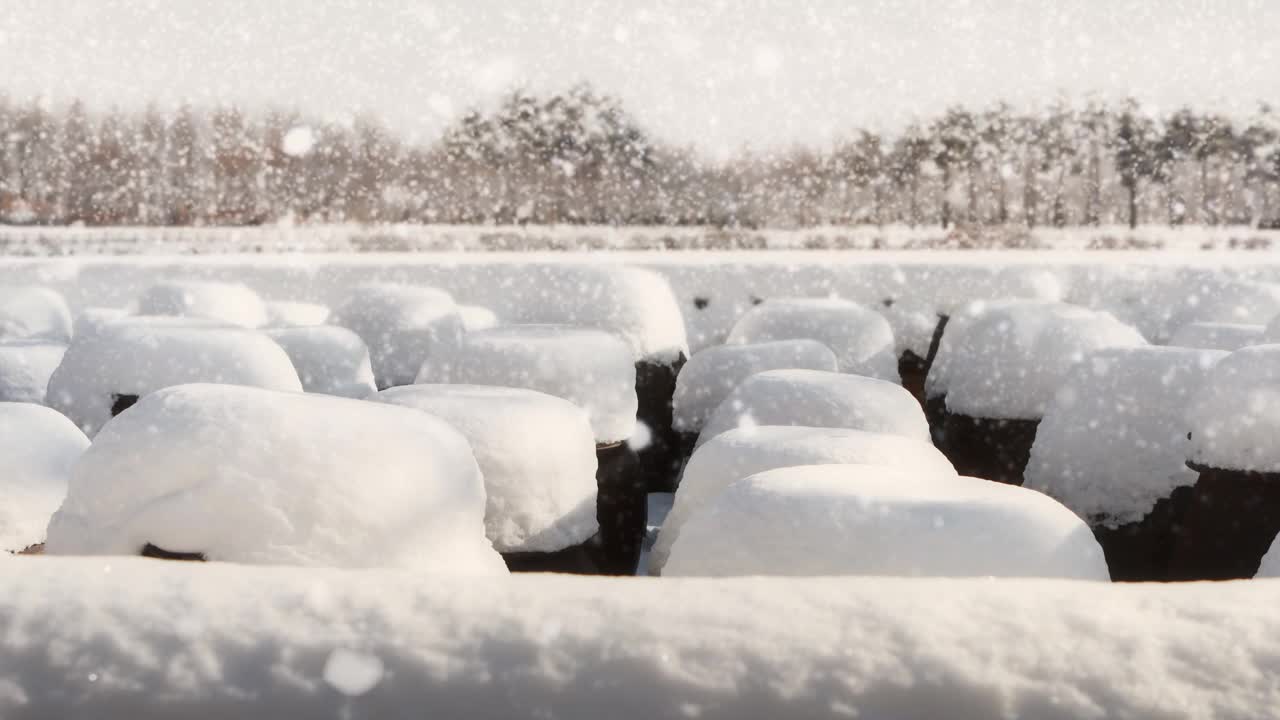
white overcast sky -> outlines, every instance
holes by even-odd
[[[1115,98],[1131,94],[1160,109],[1186,103],[1244,116],[1261,100],[1280,101],[1280,0],[1078,0],[1046,2],[1007,0],[757,0],[751,1],[487,0],[0,0],[0,88],[15,99],[41,95],[56,103],[80,96],[96,108],[233,101],[248,106],[297,107],[314,115],[339,119],[360,111],[373,112],[404,133],[432,138],[458,111],[488,102],[512,86],[554,90],[584,79],[624,99],[649,129],[665,139],[720,154],[740,147],[822,143],[858,125],[890,130],[956,102],[980,105],[1004,98],[1021,107],[1043,106],[1058,96]]]

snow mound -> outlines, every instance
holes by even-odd
[[[1178,328],[1193,322],[1216,322],[1242,324],[1265,324],[1280,315],[1280,284],[1235,280],[1217,274],[1187,275],[1170,289],[1170,296],[1165,300],[1171,309],[1169,327]]]
[[[37,286],[0,287],[0,338],[36,338],[65,343],[71,339],[73,327],[72,314],[66,301],[61,294],[51,289]]]
[[[484,485],[466,439],[444,421],[413,410],[338,398],[234,386],[197,384],[168,388],[152,394],[106,425],[73,469],[66,499],[49,524],[47,554],[136,555],[149,543],[172,553],[201,553],[209,560],[245,563],[346,567],[399,567],[432,572],[492,574],[505,573],[505,566],[483,535]]]
[[[295,301],[270,301],[265,304],[267,316],[266,326],[274,328],[314,326],[326,324],[331,311],[327,306],[320,304]]]
[[[1055,272],[1045,268],[1015,266],[1004,267],[995,275],[985,297],[993,299],[1020,299],[1037,301],[1058,302],[1066,300],[1068,288],[1064,280],[1063,273]]]
[[[929,439],[928,425],[918,402],[904,389],[895,383],[861,376],[811,370],[771,370],[751,376],[736,387],[717,408],[703,428],[697,442],[698,447],[722,432],[737,428],[771,425],[845,428],[899,435],[924,441]]]
[[[125,323],[105,327],[73,341],[49,380],[46,404],[66,415],[92,438],[112,415],[112,408],[123,395],[141,397],[160,388],[195,382],[206,382],[243,385],[286,391],[302,391],[296,371],[284,350],[267,336],[254,330]]]
[[[1044,312],[1088,312],[1081,308],[1060,302],[1017,299],[1006,299],[993,301],[974,301],[963,305],[951,314],[940,341],[938,350],[925,381],[925,396],[931,398],[946,395],[950,387],[952,372],[958,358],[964,358],[981,352],[981,337],[969,334],[969,326],[991,316],[999,315],[1006,319],[1002,322],[1014,322],[1021,314],[1034,315]]]
[[[698,448],[685,466],[671,511],[667,516],[651,554],[650,569],[655,574],[660,572],[683,525],[732,482],[763,471],[796,465],[861,464],[893,466],[924,474],[943,476],[957,474],[944,455],[930,444],[912,438],[840,428],[829,428],[764,426],[732,430],[722,433]]]
[[[1274,336],[1264,333],[1266,326],[1255,324],[1225,323],[1218,322],[1192,322],[1176,330],[1167,343],[1171,346],[1228,351],[1233,351],[1252,345],[1272,343],[1280,341],[1280,332]]]
[[[433,351],[423,365],[416,382],[431,383],[489,385],[532,389],[568,400],[588,412],[597,443],[615,443],[628,439],[634,432],[638,401],[635,389],[635,369],[632,349],[618,337],[603,331],[555,325],[512,325],[468,334],[461,343]]]
[[[38,340],[0,340],[0,402],[19,402],[44,404],[49,378],[60,363],[66,349],[65,344]]]
[[[265,330],[265,334],[282,347],[295,368],[303,389],[307,392],[362,399],[376,391],[368,350],[359,336],[345,328],[326,325],[316,325]]]
[[[464,329],[456,304],[448,293],[434,288],[392,284],[371,284],[355,287],[342,303],[335,308],[329,320],[332,324],[348,328],[358,334],[368,347],[378,388],[411,384],[428,353],[446,347],[454,347],[460,342]]]
[[[476,305],[460,305],[456,306],[464,329],[468,332],[472,332],[494,328],[499,324],[498,315],[488,308]]]
[[[268,310],[256,292],[243,284],[205,281],[169,281],[155,284],[146,289],[137,301],[137,313],[141,315],[153,315],[206,318],[241,327],[256,328],[268,323]]]
[[[878,311],[890,325],[895,341],[895,352],[898,356],[909,350],[920,358],[926,358],[939,320],[939,315],[931,303],[909,298],[895,301],[890,305]]]
[[[1111,718],[1205,718],[1247,720],[1270,717],[1280,702],[1277,682],[1280,582],[1110,584],[1038,579],[764,578],[646,580],[533,574],[500,578],[444,578],[391,570],[347,570],[166,563],[137,559],[46,558],[0,563],[0,654],[5,660],[0,712],[4,717],[97,718],[104,720],[171,718],[382,718],[397,717],[700,718],[704,720],[829,717],[1068,720]],[[368,690],[351,698],[325,681],[341,668],[342,687]]]
[[[486,534],[499,552],[551,552],[584,542],[597,532],[596,507],[597,483],[594,435],[586,412],[567,400],[527,389],[470,385],[420,385],[387,389],[371,399],[428,412],[453,425],[468,439],[483,475],[487,499],[485,518]]]
[[[1226,355],[1219,351],[1164,347],[1142,347],[1105,350],[1093,354],[1070,371],[1039,425],[1024,476],[1024,486],[1048,494],[1093,524],[1112,528],[1142,520],[1161,498],[1167,498],[1176,487],[1194,484],[1199,475],[1185,466],[1187,449],[1186,426],[1183,417],[1190,399],[1200,388],[1213,365]]]
[[[686,521],[663,569],[666,576],[825,575],[1054,577],[1105,581],[1110,577],[1101,549],[1087,525],[1055,500],[1030,490],[974,478],[957,477],[906,468],[869,465],[821,465],[774,469],[733,482]]]
[[[1112,347],[1129,347],[1145,345],[1145,340],[1135,329],[1123,324],[1107,313],[1060,305],[1040,305],[1019,303],[994,308],[956,329],[955,343],[951,346],[946,366],[946,405],[950,412],[973,417],[1004,419],[1038,419],[1042,417],[1059,386],[1072,367],[1094,351]]]
[[[899,380],[893,332],[887,320],[879,314],[850,301],[836,298],[774,298],[766,301],[746,312],[733,327],[725,344],[752,344],[780,340],[811,339],[823,343],[835,353],[840,371],[895,381]]]
[[[544,265],[523,269],[511,287],[502,289],[509,307],[499,310],[500,315],[511,322],[529,324],[563,324],[606,331],[623,339],[632,349],[634,361],[645,360],[661,364],[671,364],[682,354],[688,355],[688,345],[683,315],[666,278],[651,270],[622,266],[572,265],[562,266]],[[487,304],[497,310],[498,305]]]
[[[724,345],[708,348],[695,353],[680,370],[672,400],[673,408],[673,429],[683,432],[698,432],[725,398],[746,378],[760,372],[777,369],[808,369],[834,372],[838,370],[835,354],[828,348],[815,340],[800,339],[744,345]]]
[[[65,496],[72,466],[89,445],[89,439],[65,417],[51,409],[26,403],[0,402],[0,453],[4,469],[0,474],[0,553],[21,551],[28,546],[45,541],[45,527]]]
[[[1275,440],[1280,434],[1280,343],[1244,348],[1228,355],[1216,364],[1190,402],[1185,418],[1191,434],[1188,459],[1195,464],[1222,469],[1280,473],[1280,447]]]
[[[244,329],[236,325],[208,318],[149,315],[132,315],[123,310],[107,308],[89,308],[78,316],[75,323],[75,339],[80,340],[100,332],[105,328],[127,326],[161,328],[229,328]]]

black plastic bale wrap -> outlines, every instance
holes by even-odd
[[[1195,484],[1175,489],[1171,497],[1174,515],[1167,579],[1178,581],[1243,579],[1255,576],[1263,557],[1280,531],[1280,473],[1223,469],[1187,463],[1200,474]]]
[[[975,417],[948,412],[944,423],[945,445],[942,449],[959,474],[1015,485],[1022,485],[1024,473],[1040,420],[1022,419],[999,419]]]
[[[1118,582],[1146,582],[1170,580],[1169,562],[1176,521],[1176,506],[1170,498],[1161,498],[1151,511],[1139,521],[1110,527],[1095,523],[1090,524],[1094,535],[1104,552],[1112,580]]]
[[[683,352],[670,364],[641,359],[636,365],[636,390],[638,403],[637,420],[648,428],[649,444],[638,450],[639,460],[648,492],[673,492],[683,460],[681,439],[672,427],[672,400],[675,390],[677,376],[688,358]]]
[[[597,572],[610,575],[633,575],[637,569],[647,523],[647,486],[637,454],[626,441],[610,445],[597,446],[597,517],[600,528],[598,535],[588,543],[594,559]]]

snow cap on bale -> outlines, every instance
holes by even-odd
[[[334,310],[330,319],[332,324],[348,328],[358,334],[368,347],[378,388],[411,384],[428,353],[446,347],[456,346],[462,339],[463,325],[452,297],[442,290],[426,287],[382,283],[357,286]]]
[[[974,478],[941,475],[910,469],[870,465],[821,465],[772,469],[732,483],[685,522],[664,569],[665,576],[822,575],[1050,577],[1107,581],[1109,576],[1103,553],[1087,525],[1059,503],[1041,493]]]
[[[1280,343],[1244,348],[1228,355],[1216,364],[1192,400],[1185,416],[1187,429],[1191,432],[1188,460],[1197,465],[1228,470],[1280,473],[1280,408]]]
[[[487,501],[485,524],[487,536],[499,552],[554,552],[583,542],[596,533],[596,462],[594,435],[586,412],[567,400],[528,389],[489,386],[422,384],[385,390],[370,399],[432,413],[458,429],[469,441],[484,478]]]
[[[0,499],[0,554],[20,551],[27,547],[44,541],[46,526],[66,494],[68,480],[73,464],[89,445],[89,439],[62,415],[48,408],[24,403],[0,402]]]
[[[889,306],[880,308],[878,311],[890,325],[895,341],[895,353],[899,355],[908,351],[923,359],[927,357],[940,316],[931,303],[913,299],[896,300]]]
[[[1168,328],[1179,328],[1192,322],[1218,322],[1244,324],[1265,324],[1280,315],[1280,284],[1237,280],[1223,277],[1221,273],[1184,273],[1186,279],[1169,287],[1170,295],[1164,305],[1169,315]]]
[[[797,465],[845,464],[867,464],[899,467],[929,475],[954,476],[956,472],[944,455],[929,443],[899,436],[839,428],[822,428],[795,426],[764,426],[732,430],[718,435],[697,450],[686,465],[671,508],[651,553],[650,568],[655,573],[660,571],[683,525],[732,482],[763,471]]]
[[[19,286],[15,287],[0,287],[0,338],[36,338],[65,343],[71,339],[73,326],[72,315],[67,303],[61,294],[51,289],[38,286]]]
[[[619,338],[603,331],[555,325],[513,325],[467,334],[461,344],[443,347],[429,355],[417,378],[417,383],[434,383],[491,385],[532,389],[565,399],[587,410],[597,443],[613,444],[630,438],[634,432],[637,407],[634,361],[631,348]]]
[[[330,309],[322,304],[294,301],[270,301],[265,304],[267,315],[267,327],[277,328],[292,327],[301,327],[322,325],[326,323],[330,314]]]
[[[137,315],[129,314],[122,310],[103,308],[90,308],[76,318],[74,338],[78,341],[100,332],[104,329],[125,326],[157,328],[229,328],[244,329],[236,325],[219,320],[208,318],[154,315]]]
[[[1228,351],[1234,351],[1250,345],[1267,344],[1280,341],[1280,327],[1276,333],[1265,332],[1268,327],[1257,324],[1251,324],[1212,322],[1193,322],[1182,326],[1172,335],[1167,344],[1171,346]]]
[[[263,333],[243,329],[174,327],[128,323],[108,326],[73,341],[49,380],[46,404],[65,414],[92,438],[112,415],[112,407],[122,395],[140,397],[161,388],[193,382],[221,383],[300,392],[302,388],[295,369],[283,349]]]
[[[60,363],[67,346],[58,342],[31,339],[27,340],[0,340],[0,402],[21,402],[42,404],[45,400],[49,378]]]
[[[879,314],[850,301],[836,298],[772,298],[746,312],[730,331],[726,344],[750,344],[787,339],[812,339],[823,343],[835,353],[840,371],[895,381],[899,380],[893,332],[887,320]]]
[[[714,346],[695,353],[680,370],[672,400],[673,410],[673,428],[679,432],[699,432],[720,403],[746,378],[760,372],[776,369],[808,369],[835,372],[838,368],[834,353],[824,345],[814,340],[800,339],[751,344]]]
[[[144,291],[137,303],[137,314],[205,318],[241,327],[256,328],[268,323],[268,315],[266,307],[258,294],[243,284],[205,281],[170,281],[152,285]]]
[[[367,347],[358,335],[345,328],[327,325],[318,325],[274,329],[263,331],[285,350],[298,374],[302,387],[306,392],[326,394],[361,399],[375,392],[375,384]]]
[[[1059,302],[1065,299],[1067,291],[1062,272],[1054,272],[1042,267],[1030,267],[1013,265],[1006,267],[997,272],[992,281],[990,286],[982,291],[986,297],[994,299],[1021,299],[1037,301]]]
[[[717,408],[703,428],[698,440],[698,447],[718,434],[735,428],[768,425],[845,428],[899,435],[924,441],[929,439],[928,425],[919,404],[905,389],[894,383],[856,375],[810,370],[771,370],[751,376],[736,387]]]
[[[672,364],[681,354],[688,355],[688,346],[683,316],[669,284],[663,276],[653,271],[633,267],[582,265],[541,265],[522,269],[511,288],[503,287],[503,295],[510,306],[499,309],[496,304],[489,304],[504,318],[512,322],[535,324],[561,324],[601,330],[617,335],[631,347],[634,361],[650,361],[657,364]]]
[[[1092,524],[1112,528],[1142,520],[1161,498],[1167,498],[1176,487],[1195,484],[1198,475],[1185,465],[1188,444],[1183,416],[1192,396],[1198,391],[1214,364],[1226,355],[1219,351],[1151,346],[1103,350],[1089,356],[1069,373],[1038,426],[1023,486],[1049,494]]]
[[[951,349],[946,368],[947,380],[946,405],[950,412],[977,418],[1034,420],[1042,417],[1056,391],[1071,368],[1092,352],[1105,348],[1142,346],[1147,343],[1135,329],[1121,323],[1109,314],[1063,305],[1033,306],[1018,304],[992,310],[956,329],[958,337]]]
[[[144,397],[134,408],[110,421],[73,469],[66,499],[50,523],[46,552],[53,554],[136,555],[148,544],[171,553],[199,553],[209,560],[261,564],[344,567],[396,567],[428,572],[504,574],[505,567],[484,536],[484,485],[466,439],[446,422],[414,410],[346,399],[233,386],[197,384],[168,388]]]
[[[489,329],[499,325],[498,317],[493,311],[485,307],[477,305],[465,305],[459,304],[457,309],[465,331],[472,332]]]

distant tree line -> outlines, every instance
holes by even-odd
[[[1058,105],[1031,114],[1000,104],[979,111],[958,106],[891,136],[860,130],[830,147],[741,154],[719,163],[654,138],[617,100],[584,86],[550,96],[513,92],[489,112],[468,112],[432,143],[407,143],[369,115],[343,123],[316,121],[292,112],[247,113],[233,107],[91,113],[78,101],[54,110],[42,103],[0,100],[0,222],[105,225],[257,224],[280,221],[653,224],[743,227],[871,224],[1068,226],[1125,223],[1280,225],[1280,114],[1263,104],[1246,122],[1184,108],[1157,115],[1135,103]]]

